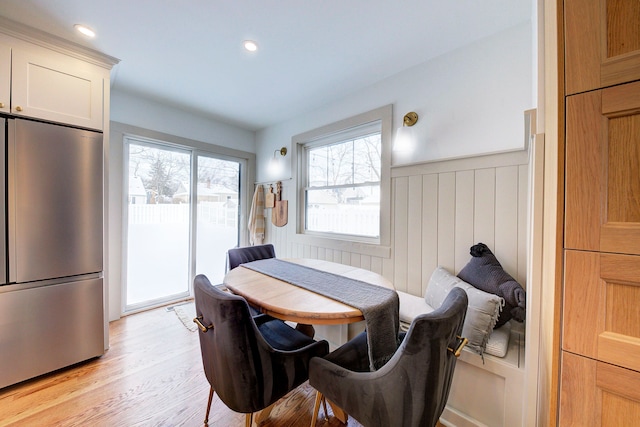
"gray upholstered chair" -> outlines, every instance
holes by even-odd
[[[227,251],[226,262],[226,268],[227,272],[237,267],[241,264],[262,259],[275,258],[275,247],[271,244],[263,244],[265,245],[260,245],[232,248]],[[260,315],[260,310],[256,307],[250,305],[250,310],[253,316]]]
[[[415,318],[393,357],[377,371],[369,372],[369,366],[366,333],[360,334],[324,358],[313,358],[310,365],[309,382],[318,392],[312,422],[315,427],[320,404],[325,397],[367,427],[414,427],[435,426],[446,404],[457,358],[466,341],[460,336],[468,304],[467,295],[463,289],[453,288],[440,308],[430,313],[421,315]]]
[[[262,259],[275,258],[275,250],[273,244],[266,244],[260,245],[234,248],[227,251],[227,267],[229,271],[241,264]]]
[[[267,417],[273,404],[286,394],[307,380],[310,359],[315,356],[325,356],[328,352],[328,344],[325,340],[317,342],[279,320],[266,316],[252,317],[246,299],[213,287],[205,275],[198,275],[194,281],[195,304],[197,316],[194,320],[198,325],[202,359],[206,377],[211,386],[204,425],[208,425],[208,419],[214,391],[225,404],[234,411],[247,414],[246,425],[251,426],[254,412],[265,410]]]

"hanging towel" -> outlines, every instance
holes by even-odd
[[[263,243],[265,231],[264,212],[265,203],[264,194],[264,189],[263,185],[257,185],[254,194],[250,211],[248,224],[250,245],[258,245]]]

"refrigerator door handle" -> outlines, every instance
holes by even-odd
[[[6,160],[5,156],[6,150],[6,119],[0,117],[0,199],[5,207],[0,207],[0,286],[6,284],[8,280],[5,260],[7,259],[6,247],[7,245],[5,224],[6,224],[6,175],[5,170]]]

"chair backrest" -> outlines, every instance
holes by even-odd
[[[401,425],[415,425],[428,426],[436,424],[446,405],[448,398],[457,358],[452,350],[456,349],[458,338],[461,334],[468,305],[468,298],[465,291],[454,287],[450,292],[440,308],[430,313],[421,315],[415,318],[410,327],[403,342],[393,357],[398,357],[397,362],[392,359],[389,363],[395,362],[394,370],[401,372],[412,372],[418,380],[409,382],[412,392],[410,396],[412,401],[411,410],[412,414],[410,420],[420,420],[418,424],[405,423]],[[404,397],[409,399],[405,385]]]
[[[227,252],[227,262],[228,270],[232,270],[241,264],[262,259],[275,258],[275,250],[273,244],[266,244],[262,245],[250,246],[230,249]]]
[[[199,332],[202,357],[205,374],[210,384],[223,402],[232,410],[243,413],[252,413],[266,408],[308,378],[307,369],[298,369],[295,359],[287,360],[265,340],[251,316],[247,302],[242,297],[223,291],[211,285],[206,276],[198,275],[194,281],[194,291],[197,316],[202,316],[201,323],[206,326],[213,325],[206,333]]]
[[[392,426],[412,427],[435,426],[447,402],[457,357],[448,349],[455,349],[461,332],[468,304],[466,292],[459,288],[453,288],[439,309],[430,313],[417,316],[412,323],[403,340],[391,359],[377,371],[368,372],[366,333],[362,333],[331,354],[325,359],[313,359],[309,383],[365,426],[373,427]]]

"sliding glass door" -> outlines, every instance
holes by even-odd
[[[240,201],[240,160],[218,158],[211,154],[201,154],[190,148],[164,144],[128,136],[125,140],[126,186],[128,197],[125,214],[126,220],[124,278],[124,313],[190,297],[191,281],[195,274],[206,274],[213,283],[221,282],[225,271],[226,250],[238,245]]]

